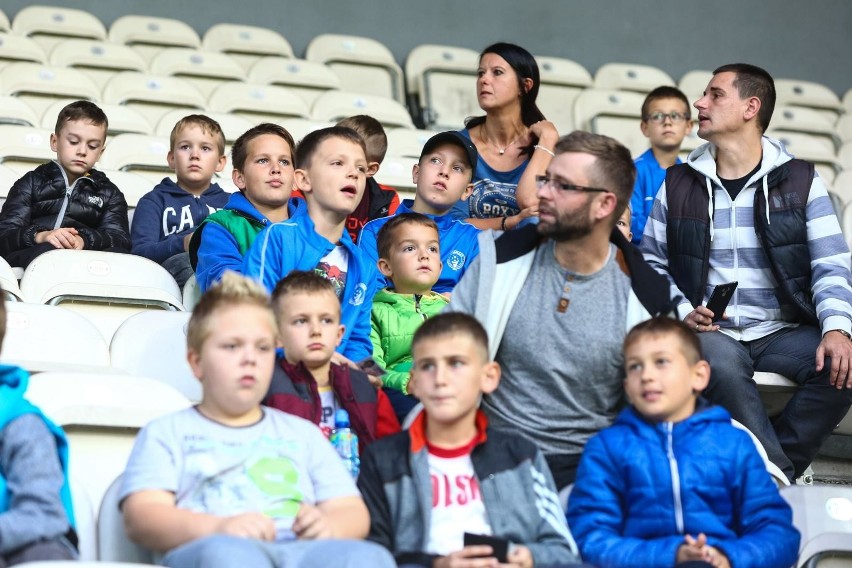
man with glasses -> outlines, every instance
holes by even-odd
[[[764,69],[746,64],[730,64],[716,69],[703,95],[695,104],[699,126],[698,135],[709,142],[690,153],[686,164],[671,167],[656,200],[642,240],[642,249],[647,260],[670,279],[673,296],[679,297],[678,316],[699,333],[704,357],[711,363],[712,375],[704,396],[728,409],[734,418],[747,426],[762,442],[770,459],[792,480],[803,474],[832,430],[848,412],[852,398],[852,297],[850,255],[825,186],[811,163],[794,159],[779,141],[765,136],[775,104],[774,80]],[[754,371],[779,372],[800,386],[780,415],[769,421],[753,379]],[[705,305],[716,284],[739,282],[725,313],[712,313]]]
[[[631,326],[653,315],[669,312],[673,305],[669,297],[666,279],[647,265],[641,255],[614,226],[629,201],[636,172],[628,149],[609,137],[577,131],[560,139],[545,175],[537,178],[540,223],[508,232],[494,240],[491,232],[480,235],[480,254],[455,289],[449,309],[471,313],[481,321],[489,333],[491,356],[501,365],[503,376],[499,389],[484,398],[483,406],[493,427],[516,430],[538,444],[544,453],[559,489],[573,482],[580,455],[588,438],[612,422],[623,400],[622,339]]]

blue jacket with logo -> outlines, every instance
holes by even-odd
[[[795,563],[798,553],[800,535],[793,525],[791,508],[781,496],[748,434],[732,425],[730,415],[722,407],[706,405],[702,400],[695,413],[681,422],[649,423],[631,407],[624,410],[613,425],[592,438],[585,447],[568,505],[567,519],[585,561],[600,567],[668,568],[674,565],[678,548],[684,541],[684,535],[706,534],[708,545],[721,550],[736,568],[787,568]]]
[[[439,293],[451,292],[464,274],[467,268],[479,254],[478,235],[480,231],[474,226],[447,214],[441,216],[433,215],[426,215],[437,224],[440,242],[442,269],[441,275],[432,290]],[[392,217],[385,217],[368,222],[362,230],[359,240],[359,247],[375,266],[379,258],[377,247],[378,230]],[[413,200],[404,200],[397,209],[396,215],[412,212]],[[377,290],[394,285],[376,270],[378,279]]]
[[[270,292],[278,282],[293,270],[313,271],[324,257],[334,249],[336,245],[317,233],[313,222],[303,206],[289,220],[268,226],[257,237],[245,256],[242,268],[242,273],[261,282]],[[375,264],[352,242],[348,232],[344,230],[339,242],[348,252],[348,265],[345,286],[341,303],[341,322],[345,327],[344,335],[337,351],[356,363],[371,356],[373,347],[370,337],[371,329],[371,308],[377,280]]]

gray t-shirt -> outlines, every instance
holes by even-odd
[[[197,512],[226,516],[250,512],[262,512],[275,519],[278,542],[293,539],[292,522],[302,502],[313,504],[340,497],[360,495],[352,479],[335,450],[313,423],[271,408],[263,408],[264,417],[252,426],[230,427],[206,418],[194,407],[152,421],[139,433],[125,471],[120,496],[122,500],[133,493],[145,490],[165,490],[175,494],[177,507]]]
[[[601,270],[591,275],[570,274],[555,259],[553,241],[548,241],[536,250],[534,262],[510,315],[496,358],[503,370],[503,377],[496,391],[484,398],[484,406],[493,427],[516,430],[537,443],[545,454],[579,455],[589,437],[612,423],[623,399],[623,369],[622,342],[625,335],[626,307],[631,285],[630,279],[616,263],[616,248],[612,245],[610,258]],[[556,310],[568,279],[570,291],[564,294],[571,301],[563,314]]]

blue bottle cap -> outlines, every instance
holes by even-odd
[[[348,428],[350,425],[350,420],[348,412],[344,409],[338,409],[335,414],[335,428]]]

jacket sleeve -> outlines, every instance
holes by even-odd
[[[389,399],[382,389],[377,389],[377,414],[376,439],[391,435],[401,431],[401,427]]]
[[[173,234],[163,237],[163,207],[149,196],[142,197],[134,211],[134,221],[131,227],[132,253],[160,263],[177,254],[184,252],[183,240],[188,231]]]
[[[263,229],[257,236],[242,260],[242,272],[245,276],[253,278],[265,286],[270,293],[273,291],[278,281],[285,274],[279,274],[280,267],[284,265],[283,261],[284,247],[277,231],[277,225],[273,224]]]
[[[542,518],[537,528],[535,542],[521,543],[529,548],[534,560],[534,565],[538,567],[563,566],[571,562],[579,562],[579,552],[566,523],[557,492],[550,470],[541,451],[537,449],[532,468],[532,481],[535,497],[535,505]]]
[[[638,168],[636,180],[630,202],[631,212],[631,230],[633,234],[632,242],[638,247],[643,237],[644,227],[646,226],[648,218],[652,210],[656,193],[659,188],[654,188],[650,187],[650,180],[646,175],[647,170],[644,168]]]
[[[35,245],[35,236],[37,232],[50,230],[50,228],[32,224],[32,200],[35,189],[37,174],[29,172],[14,183],[11,188],[0,212],[0,254],[4,255]]]
[[[92,250],[103,250],[111,248],[117,248],[131,251],[131,242],[129,233],[127,204],[123,194],[113,183],[106,180],[101,184],[100,193],[109,197],[97,227],[80,227],[78,232],[84,241],[84,248]]]
[[[408,395],[407,386],[410,376],[410,372],[403,372],[390,369],[384,351],[382,344],[382,319],[381,308],[377,308],[375,304],[371,313],[371,330],[370,337],[373,348],[373,352],[372,356],[375,362],[387,372],[382,378],[383,384],[386,387],[392,388]]]
[[[243,258],[239,251],[239,247],[233,235],[223,227],[215,223],[205,223],[198,238],[199,242],[197,254],[196,276],[197,282],[202,292],[208,289],[221,279],[222,274],[227,270],[232,270],[241,274],[243,265]]]
[[[678,548],[683,542],[683,536],[674,536],[648,540],[621,535],[625,517],[623,507],[626,497],[622,478],[602,437],[598,434],[587,443],[581,459],[575,484],[570,496],[567,511],[567,519],[584,561],[599,566],[618,566],[624,568],[669,568],[675,564]]]
[[[731,565],[740,568],[784,568],[794,565],[799,553],[800,534],[793,525],[791,508],[781,496],[778,489],[765,467],[754,446],[745,439],[732,447],[738,450],[737,468],[729,478],[739,480],[734,492],[739,526],[735,527],[738,538],[722,541],[707,540],[709,545],[717,547],[725,553]],[[739,432],[745,438],[747,434]]]
[[[371,340],[371,311],[373,300],[376,290],[376,279],[375,275],[377,271],[369,266],[361,266],[364,273],[363,280],[366,286],[365,296],[360,305],[356,307],[358,311],[355,322],[342,353],[347,358],[356,363],[372,356],[373,352],[373,344]]]
[[[668,269],[667,234],[667,208],[665,186],[665,181],[661,186],[655,198],[651,213],[647,220],[641,242],[639,247],[646,261],[658,272],[666,276],[670,285],[670,296],[677,307],[677,314],[680,319],[685,318],[694,308],[677,286]]]
[[[361,458],[361,467],[357,482],[358,489],[361,493],[370,515],[370,528],[367,540],[374,542],[384,547],[393,553],[395,546],[394,541],[393,520],[387,498],[384,492],[384,483],[377,461],[377,448],[374,444],[367,447]]]

